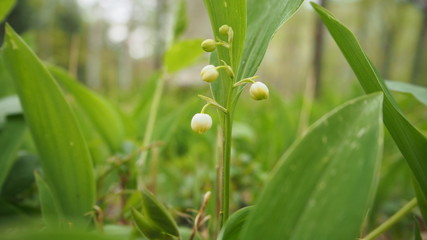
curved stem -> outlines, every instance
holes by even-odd
[[[390,228],[413,209],[417,206],[417,200],[418,199],[414,198],[406,204],[397,212],[386,221],[363,238],[360,240],[373,240],[375,239]]]

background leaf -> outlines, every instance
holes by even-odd
[[[15,154],[19,147],[23,139],[26,128],[26,124],[22,115],[10,115],[7,119],[7,121],[4,127],[0,132],[0,145],[2,149],[0,152],[0,192],[1,192],[3,184],[12,166],[13,162],[15,158]]]
[[[12,96],[10,96],[0,99],[0,127],[2,126],[6,119],[6,117],[7,115],[18,114],[22,113],[22,110],[20,102],[18,96],[14,95]]]
[[[402,82],[390,81],[386,81],[386,84],[389,89],[393,91],[410,94],[423,104],[427,106],[427,88],[408,83]]]
[[[427,163],[426,159],[427,153],[427,138],[421,133],[408,121],[402,113],[396,102],[387,88],[383,80],[378,74],[375,68],[361,48],[357,40],[350,30],[337,20],[333,15],[323,8],[313,3],[312,5],[321,18],[353,70],[366,93],[370,93],[380,91],[384,92],[384,122],[394,140],[402,154],[405,158],[421,188],[424,195],[427,196]]]
[[[70,220],[83,220],[84,214],[90,211],[95,201],[95,185],[92,162],[87,145],[76,120],[58,85],[41,62],[11,27],[6,25],[6,39],[3,51],[3,56],[10,75],[14,78],[25,116],[35,144],[39,152],[41,163],[46,180],[50,187],[55,198],[58,202],[62,213]]]
[[[84,86],[62,69],[54,66],[48,66],[48,69],[59,82],[71,93],[88,116],[97,130],[109,145],[112,151],[119,151],[124,140],[125,134],[125,128],[122,123],[120,115],[113,106],[112,104],[102,97]]]
[[[241,238],[246,240],[259,239],[279,240],[284,239],[329,239],[357,239],[361,225],[374,196],[382,152],[383,133],[382,128],[382,95],[375,94],[353,100],[330,112],[312,126],[304,137],[295,143],[290,148],[281,160],[270,180],[261,194],[242,231]],[[317,146],[311,151],[306,150]]]
[[[203,40],[201,39],[193,39],[189,40],[185,40],[179,41],[175,43],[169,48],[165,54],[165,58],[164,61],[167,71],[170,73],[176,72],[191,65],[204,53],[200,46]]]
[[[16,0],[1,0],[0,3],[0,22],[1,22],[6,18],[9,13],[13,8],[15,6]]]

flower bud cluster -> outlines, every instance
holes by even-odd
[[[202,100],[203,99],[207,100],[208,104],[204,106],[201,112],[194,115],[191,121],[191,128],[196,132],[200,134],[205,132],[212,127],[212,119],[210,115],[204,113],[205,108],[212,105],[225,112],[228,113],[228,109],[225,108],[217,103],[212,99],[203,96]],[[251,86],[249,90],[250,96],[255,100],[263,100],[268,99],[269,95],[269,90],[267,86],[263,83],[258,81],[257,82],[253,81],[258,77],[256,75],[252,77],[243,79],[233,84],[233,88],[251,83]],[[231,49],[233,37],[233,31],[231,27],[227,25],[222,25],[219,29],[219,34],[228,36],[228,42],[220,40],[216,41],[211,39],[207,39],[202,42],[201,47],[204,51],[208,52],[212,52],[216,50],[217,46],[227,47],[231,53]],[[223,65],[218,66],[210,65],[203,67],[200,74],[203,81],[210,83],[212,83],[219,78],[219,70],[223,68],[234,83],[234,73],[231,67],[223,60]]]

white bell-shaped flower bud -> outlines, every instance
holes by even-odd
[[[264,83],[260,82],[256,82],[252,84],[249,91],[251,96],[254,100],[261,100],[268,99],[269,95],[269,91],[267,86]]]
[[[227,35],[229,31],[230,27],[227,25],[222,25],[219,29],[219,33],[223,35]]]
[[[213,52],[216,48],[216,41],[215,41],[211,39],[207,39],[203,41],[201,45],[202,49],[207,52]]]
[[[210,116],[210,115],[203,113],[198,113],[194,115],[191,121],[191,129],[200,134],[205,132],[212,127],[212,119]]]
[[[218,78],[219,74],[219,73],[215,66],[211,65],[207,65],[201,70],[201,74],[202,80],[210,83],[214,81]]]

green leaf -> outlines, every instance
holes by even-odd
[[[22,115],[10,115],[7,119],[7,121],[5,126],[0,133],[0,145],[2,150],[0,152],[0,192],[4,182],[12,166],[13,162],[15,158],[16,151],[17,151],[23,139],[26,128],[26,124]]]
[[[329,12],[316,4],[312,3],[314,8],[320,16],[326,26],[345,57],[353,70],[366,93],[370,93],[380,91],[384,92],[384,122],[394,140],[411,169],[422,190],[423,194],[427,197],[427,163],[426,159],[427,153],[427,139],[423,134],[418,131],[416,127],[411,124],[402,113],[396,102],[387,88],[384,82],[362,49],[356,38],[349,29],[340,22]]]
[[[5,19],[11,10],[12,10],[16,3],[16,0],[1,0],[0,3],[0,23]]]
[[[69,231],[59,231],[55,230],[49,231],[40,231],[40,229],[29,231],[24,231],[20,233],[16,234],[16,233],[10,236],[5,236],[4,240],[59,240],[57,239],[64,240],[77,240],[75,239],[82,240],[121,240],[122,238],[110,236],[94,232]]]
[[[242,239],[239,236],[246,220],[253,207],[251,206],[240,209],[233,214],[227,221],[225,225],[222,229],[217,239],[220,240],[235,240]]]
[[[165,54],[165,58],[164,60],[166,68],[169,73],[173,73],[183,69],[195,63],[196,60],[204,53],[200,46],[203,40],[201,39],[192,39],[190,40],[183,40],[175,43],[169,48]]]
[[[72,111],[58,85],[41,62],[25,43],[13,30],[10,26],[6,24],[6,36],[3,55],[9,73],[15,81],[27,123],[29,127],[35,144],[40,155],[40,159],[46,181],[51,188],[52,193],[65,217],[70,221],[84,220],[84,214],[91,210],[95,202],[95,185],[93,168],[89,151],[78,124]]]
[[[76,80],[65,71],[57,67],[51,65],[47,68],[56,79],[63,86],[71,93],[88,116],[99,133],[108,144],[112,151],[119,151],[124,140],[125,134],[125,128],[122,123],[120,115],[116,110],[113,105],[104,98],[87,88]]]
[[[382,124],[382,94],[373,94],[350,101],[327,114],[310,127],[305,136],[295,142],[284,155],[252,210],[245,224],[240,237],[245,240],[260,239],[278,240],[287,239],[291,240],[314,239],[320,240],[325,239],[357,239],[360,228],[373,199],[379,174],[379,169],[382,152],[383,131]]]
[[[42,214],[44,220],[47,225],[48,226],[53,228],[58,227],[62,224],[64,224],[63,220],[62,215],[58,206],[58,204],[54,197],[50,188],[43,178],[36,172],[34,173],[38,190]]]
[[[176,223],[166,208],[156,199],[154,195],[147,191],[142,191],[142,212],[145,217],[157,227],[167,234],[172,236],[179,237],[179,231]]]
[[[248,27],[247,34],[244,44],[243,60],[241,64],[237,79],[241,79],[252,76],[256,73],[258,68],[262,61],[268,46],[276,31],[289,19],[290,19],[299,8],[304,0],[248,0],[247,8],[247,23]]]
[[[390,81],[386,81],[387,86],[390,90],[403,93],[407,93],[413,95],[416,99],[422,103],[427,106],[427,88],[408,83],[402,82]]]

